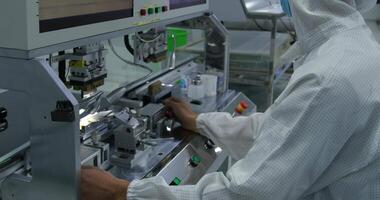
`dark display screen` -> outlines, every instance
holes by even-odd
[[[170,9],[176,9],[192,6],[196,5],[205,4],[206,2],[206,0],[170,0]]]
[[[79,26],[102,22],[125,18],[132,17],[133,15],[133,0],[40,0],[39,4],[40,32],[46,32]]]

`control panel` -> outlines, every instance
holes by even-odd
[[[221,149],[214,145],[210,146],[209,140],[206,138],[200,136],[196,136],[169,164],[160,172],[156,176],[162,176],[168,184],[174,186],[181,185],[196,184],[208,170],[215,171],[218,169],[211,169],[214,163],[219,162],[218,167],[225,160],[227,156]]]
[[[202,136],[195,136],[187,146],[172,159],[157,175],[163,177],[167,183],[173,186],[180,185],[185,185],[196,184],[204,174],[215,171],[218,171],[227,158],[227,154],[211,140]],[[221,111],[230,113],[236,116],[247,116],[256,112],[256,105],[246,96],[242,93],[237,93]]]
[[[135,14],[138,14],[134,16],[138,16],[143,17],[148,16],[158,16],[164,14],[164,13],[169,11],[169,0],[159,0],[155,1],[149,0],[151,1],[138,1],[137,6],[137,8]]]
[[[136,2],[138,6],[137,11],[137,13],[141,16],[157,15],[158,14],[167,12],[170,10],[174,10],[193,6],[205,4],[208,2],[205,0],[185,0],[187,1],[181,0],[160,0],[154,1],[150,0],[144,1],[146,0],[143,0],[141,1]]]
[[[136,20],[135,25],[142,25],[147,23],[156,22],[166,18],[169,16],[171,17],[176,16],[181,16],[181,13],[176,14],[179,10],[183,10],[183,11],[187,10],[192,7],[197,6],[201,6],[203,7],[208,5],[208,2],[205,0],[185,0],[187,1],[181,0],[140,0],[134,2],[134,20]],[[194,8],[192,12],[196,11]],[[185,14],[186,12],[182,13]]]

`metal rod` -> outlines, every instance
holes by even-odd
[[[275,58],[276,54],[275,50],[276,44],[277,23],[277,19],[273,18],[272,21],[273,24],[273,28],[271,32],[271,39],[270,56],[270,60],[271,58],[270,65],[270,73],[268,89],[269,89],[268,98],[267,100],[268,104],[266,105],[270,106],[273,102],[273,95],[274,91],[273,86],[274,80],[275,62]]]
[[[223,23],[228,30],[242,30],[261,31],[266,31],[271,32],[274,27],[273,28],[273,23],[269,20],[256,20],[256,24],[252,21],[237,22],[227,21],[223,21]],[[278,23],[277,26],[277,32],[284,33],[294,32],[294,28],[292,23],[286,20],[283,20],[284,23]]]
[[[59,60],[58,67],[59,77],[61,81],[65,84],[66,82],[66,60],[61,60],[60,62]],[[58,55],[59,54],[61,56],[65,55],[65,51],[59,51]]]

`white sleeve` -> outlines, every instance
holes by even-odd
[[[250,116],[246,117],[237,117],[233,118],[229,113],[208,113],[206,114],[200,114],[197,119],[197,128],[199,133],[211,139],[229,155],[235,160],[238,160],[245,156],[248,151],[252,146],[255,140],[258,136],[261,125],[261,119],[264,113],[256,113]]]
[[[321,86],[317,78],[309,76],[290,86],[280,98],[266,113],[261,116],[262,123],[257,137],[253,146],[243,158],[233,165],[226,175],[222,173],[212,173],[205,176],[195,185],[187,186],[168,186],[162,178],[156,177],[145,180],[133,181],[129,187],[128,200],[141,200],[160,199],[171,200],[180,199],[184,200],[239,199],[271,200],[276,199],[298,199],[307,194],[307,191],[312,185],[321,176],[341,150],[354,132],[359,120],[355,114],[360,109],[357,96],[350,86],[343,81],[338,81],[326,86]],[[239,129],[224,128],[232,130],[251,129],[252,127],[239,124]],[[215,116],[220,120],[230,121],[228,116],[224,119],[223,115],[206,115]],[[252,125],[252,118],[246,118],[248,124]],[[215,126],[210,133],[216,130],[226,133],[224,129],[217,130]],[[208,130],[205,126],[199,128]]]

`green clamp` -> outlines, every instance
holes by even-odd
[[[176,50],[174,49],[187,45],[188,41],[188,37],[189,33],[188,30],[179,28],[168,27],[170,28],[167,28],[167,47],[168,51],[172,52]]]
[[[182,180],[177,177],[175,177],[171,183],[170,184],[170,185],[175,186],[176,186],[180,185],[182,181],[180,181]]]

